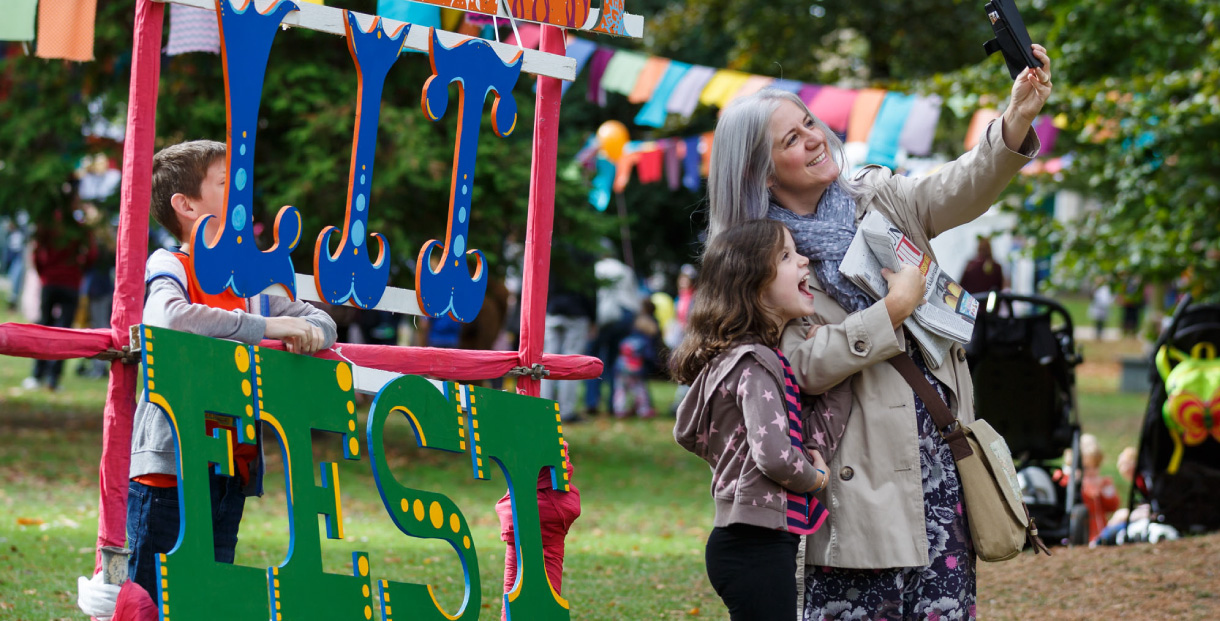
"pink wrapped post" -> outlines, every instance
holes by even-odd
[[[137,0],[135,12],[132,63],[122,176],[120,214],[117,245],[116,278],[111,327],[113,346],[117,349],[129,344],[129,326],[141,323],[144,289],[143,279],[148,243],[148,213],[151,196],[151,174],[156,126],[156,108],[159,80],[164,5],[148,0]],[[99,472],[100,493],[96,571],[101,569],[100,548],[107,545],[122,546],[126,538],[125,526],[132,427],[135,405],[136,367],[115,361],[112,365],[103,422],[103,446]]]
[[[469,382],[504,377],[519,362],[519,353],[510,351],[492,351],[358,344],[339,344],[332,348],[317,352],[314,357],[332,360],[345,360],[358,366],[402,374],[421,375],[449,380]],[[598,376],[601,370],[600,361],[594,357],[546,354],[542,354],[538,360],[551,371],[551,377],[557,379],[588,379]],[[283,342],[274,340],[263,340],[260,347],[283,350]]]
[[[0,355],[14,356],[47,360],[61,360],[91,357],[110,349],[113,342],[111,329],[89,329],[81,330],[29,324],[5,323],[0,325]]]
[[[529,367],[544,360],[542,354],[545,332],[545,317],[553,226],[558,132],[562,83],[560,79],[538,76],[533,147],[521,300],[521,318],[519,360],[522,367]],[[565,53],[565,42],[563,30],[553,26],[542,26],[540,51],[561,55]],[[518,380],[518,393],[537,397],[540,393],[540,381],[524,375]],[[600,375],[601,362],[591,358],[590,364],[596,363],[596,374]],[[552,378],[559,379],[558,374],[553,373]]]

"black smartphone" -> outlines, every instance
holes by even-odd
[[[1036,68],[1042,67],[1042,63],[1033,55],[1031,47],[1032,43],[1027,30],[1013,0],[991,0],[985,6],[986,14],[991,23],[996,38],[984,43],[984,49],[988,56],[998,51],[1002,53],[1011,76],[1015,80],[1022,70],[1027,67]]]

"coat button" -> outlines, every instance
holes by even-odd
[[[957,353],[957,358],[959,362],[966,362],[966,356],[965,352],[963,348],[958,348]]]
[[[844,466],[840,471],[840,478],[845,481],[850,480],[854,477],[854,470],[849,466]]]
[[[863,353],[866,348],[865,343],[861,340],[856,340],[853,346],[854,350],[858,353]]]

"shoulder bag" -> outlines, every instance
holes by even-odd
[[[1024,503],[1010,452],[1004,440],[986,421],[979,419],[967,426],[961,424],[909,355],[903,353],[889,360],[924,403],[942,437],[949,445],[958,468],[971,536],[976,554],[982,560],[992,562],[1008,560],[1017,556],[1028,542],[1035,551],[1051,554],[1039,537],[1036,525]]]

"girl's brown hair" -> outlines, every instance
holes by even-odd
[[[685,337],[670,359],[670,371],[673,378],[682,383],[691,383],[702,369],[717,355],[742,342],[757,342],[773,347],[778,346],[781,328],[764,305],[762,298],[763,289],[774,279],[776,258],[783,248],[785,227],[775,220],[760,219],[746,222],[726,230],[712,239],[705,252],[695,288],[696,293],[689,316]]]

